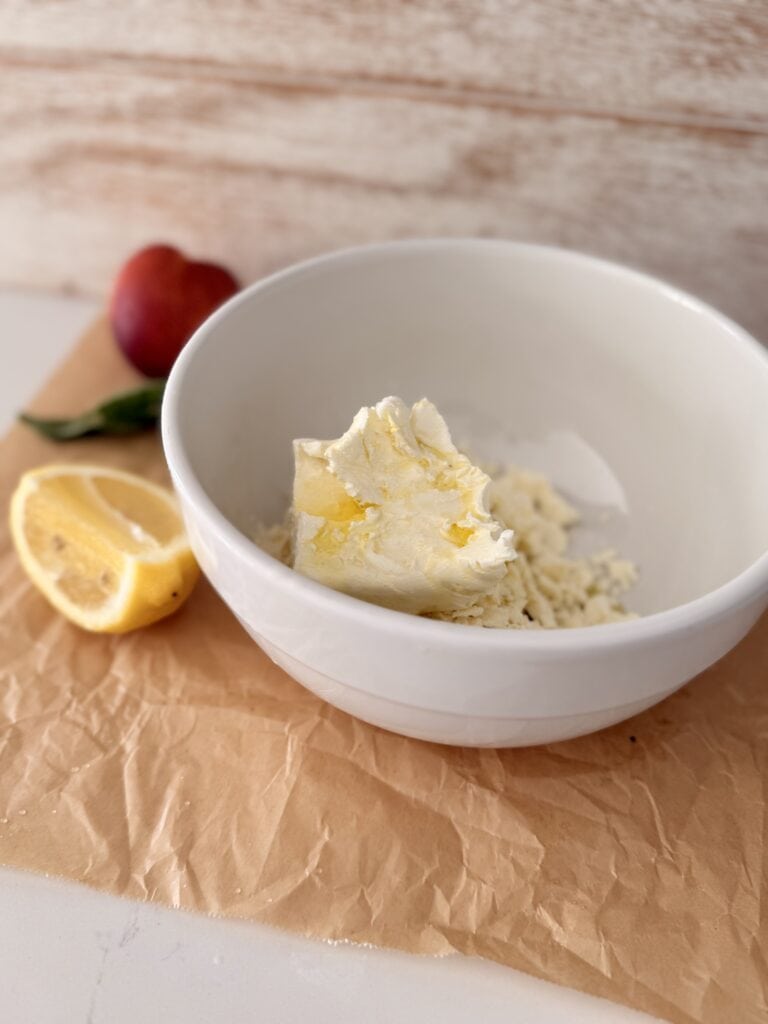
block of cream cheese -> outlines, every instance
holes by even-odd
[[[488,593],[505,574],[507,564],[515,557],[513,534],[490,515],[487,499],[488,476],[455,448],[444,420],[433,404],[423,398],[410,409],[400,398],[387,397],[374,406],[360,409],[346,433],[335,441],[301,440],[294,441],[295,471],[292,512],[294,569],[344,593],[384,606],[413,613],[447,612],[470,606],[478,595]]]

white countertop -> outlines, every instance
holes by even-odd
[[[460,1024],[472,1020],[521,1024],[624,1024],[653,1019],[488,962],[459,957],[425,958],[374,949],[309,941],[259,925],[214,919],[121,900],[61,881],[0,869],[0,1020],[5,1024],[242,1024],[253,1022],[363,1024],[382,1022]],[[4,430],[98,309],[92,301],[0,290],[0,326],[6,365],[0,380],[0,429]]]

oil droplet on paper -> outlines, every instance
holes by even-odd
[[[27,811],[24,809],[22,809],[18,811],[19,815],[23,816],[27,814]]]

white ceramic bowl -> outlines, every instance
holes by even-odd
[[[183,351],[171,375],[163,410],[164,448],[196,553],[207,576],[256,642],[291,675],[327,701],[365,720],[410,736],[452,744],[511,746],[556,741],[616,723],[658,702],[722,656],[746,633],[768,603],[768,355],[757,342],[714,310],[656,279],[574,252],[502,241],[441,240],[392,243],[333,254],[290,268],[246,289],[206,322]],[[255,524],[280,520],[289,502],[294,436],[338,437],[357,409],[392,393],[412,401],[426,394],[444,411],[458,441],[470,440],[480,453],[520,461],[544,471],[585,510],[581,547],[611,542],[640,564],[641,581],[627,603],[645,617],[619,624],[555,631],[499,631],[432,621],[372,606],[305,579],[262,552],[248,538]]]

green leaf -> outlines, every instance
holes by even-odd
[[[154,427],[159,419],[165,384],[165,380],[156,380],[132,390],[120,393],[96,407],[77,416],[69,418],[42,418],[22,413],[18,419],[48,439],[61,442],[99,435],[127,436]]]

